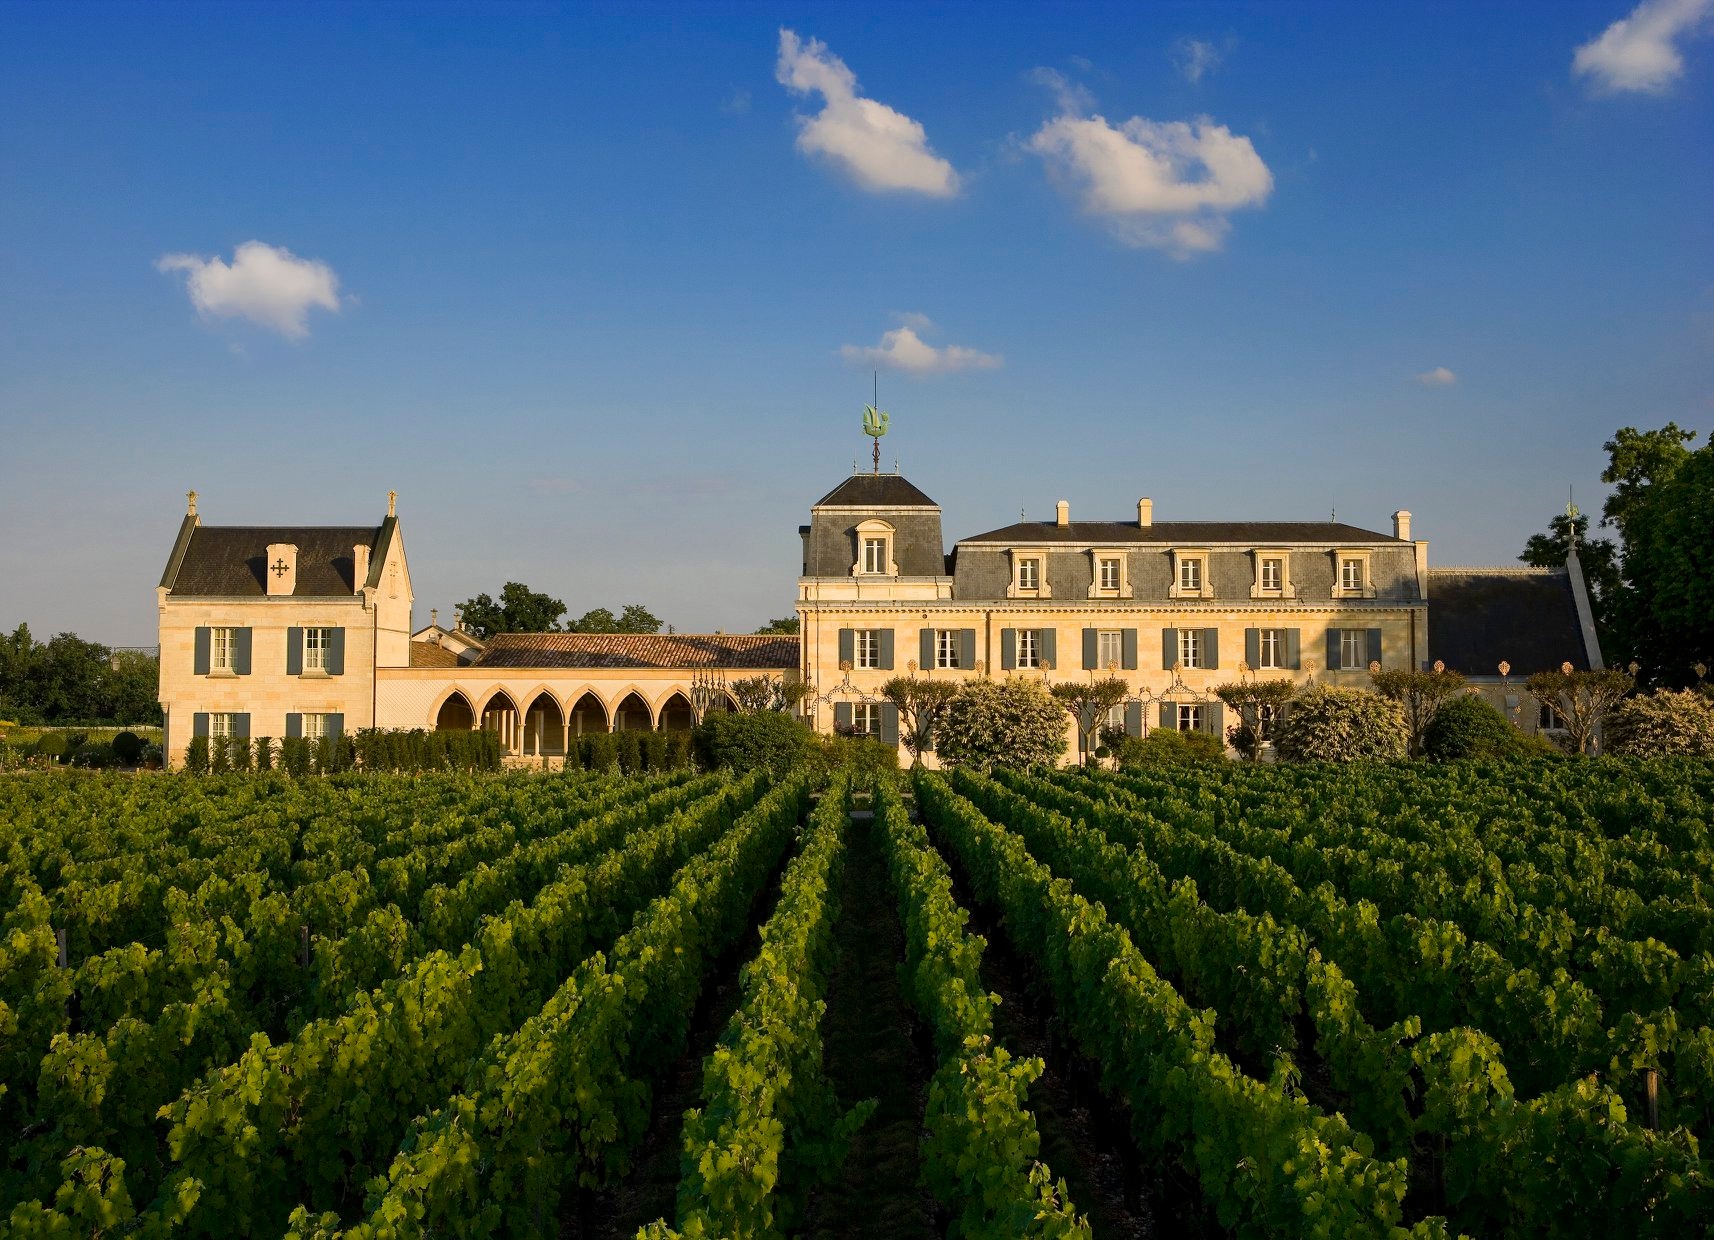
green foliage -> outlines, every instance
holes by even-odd
[[[1280,758],[1293,761],[1323,761],[1346,762],[1371,759],[1388,760],[1407,756],[1409,735],[1402,706],[1374,692],[1314,686],[1298,694],[1275,729],[1275,742]]]
[[[881,694],[898,709],[900,722],[900,738],[913,759],[913,765],[920,765],[924,753],[934,748],[935,733],[948,708],[959,692],[959,685],[952,681],[905,676],[891,678],[881,686]]]
[[[1225,748],[1220,738],[1208,733],[1180,731],[1169,728],[1154,728],[1146,737],[1136,737],[1120,734],[1108,734],[1108,748],[1120,769],[1156,766],[1169,766],[1221,762],[1226,760]]]
[[[624,774],[633,774],[643,769],[643,733],[632,730],[623,730],[613,734],[619,769]]]
[[[1096,734],[1112,708],[1123,702],[1130,692],[1127,682],[1115,675],[1086,681],[1068,681],[1054,684],[1050,691],[1052,696],[1070,716],[1076,728],[1078,740],[1077,748],[1080,760],[1087,763],[1094,754]]]
[[[1226,683],[1215,687],[1214,693],[1235,715],[1237,722],[1227,730],[1227,739],[1242,756],[1252,760],[1258,759],[1265,744],[1271,742],[1275,723],[1297,690],[1295,682],[1285,678],[1253,679]]]
[[[808,685],[800,679],[765,675],[741,678],[730,683],[728,688],[740,711],[790,711],[800,702],[808,691]]]
[[[567,609],[562,601],[531,590],[523,583],[509,582],[503,586],[498,602],[484,593],[465,601],[460,608],[463,626],[483,640],[501,633],[533,633],[558,631],[560,619]]]
[[[1466,682],[1464,676],[1456,672],[1440,670],[1393,669],[1372,672],[1370,678],[1374,688],[1381,696],[1399,704],[1408,730],[1408,751],[1411,756],[1419,756],[1423,751],[1426,731],[1443,704],[1463,691]]]
[[[410,772],[445,770],[468,771],[496,771],[502,768],[502,756],[497,733],[485,730],[360,729],[351,737],[356,768],[371,772]]]
[[[935,737],[936,754],[946,766],[968,765],[983,770],[999,765],[1022,767],[1053,764],[1066,749],[1066,722],[1062,708],[1040,683],[1017,676],[998,682],[984,677],[966,681],[945,709]]]
[[[124,765],[135,765],[141,757],[144,749],[144,741],[133,731],[122,731],[115,736],[111,742],[114,753]]]
[[[1611,657],[1620,649],[1619,635],[1614,628],[1614,612],[1622,586],[1619,545],[1608,539],[1588,539],[1589,517],[1581,512],[1558,514],[1550,520],[1548,533],[1531,535],[1519,559],[1530,566],[1557,569],[1564,567],[1571,551],[1576,550],[1588,594],[1592,615],[1602,649]]]
[[[40,736],[34,744],[34,752],[36,756],[54,760],[64,757],[70,747],[68,738],[65,733],[51,732]]]
[[[1599,730],[1612,710],[1633,687],[1633,681],[1622,672],[1613,669],[1546,671],[1530,676],[1525,683],[1526,693],[1539,704],[1552,707],[1559,717],[1566,732],[1568,747],[1572,753],[1587,754],[1593,751]]]
[[[141,651],[116,651],[69,634],[59,634],[46,643],[36,641],[26,625],[21,624],[10,634],[0,634],[0,716],[25,722],[57,725],[102,723],[159,725],[162,719],[158,698],[158,659]]]
[[[663,622],[641,604],[626,604],[617,616],[608,608],[595,608],[566,624],[565,631],[580,633],[615,634],[654,634],[661,630]]]
[[[1474,760],[1495,760],[1518,756],[1526,750],[1525,735],[1498,710],[1479,695],[1466,693],[1440,706],[1426,731],[1424,749],[1427,756],[1437,761]]]
[[[855,782],[864,783],[899,769],[898,755],[896,746],[887,745],[872,737],[816,733],[813,738],[812,765],[816,770],[829,774],[848,770]]]
[[[205,736],[193,736],[188,743],[185,761],[185,770],[192,775],[201,775],[209,773],[211,769],[211,748],[209,738]]]
[[[615,734],[603,732],[586,735],[579,740],[583,768],[595,772],[614,772],[618,770],[619,760]]]
[[[1684,756],[1714,758],[1714,697],[1690,691],[1658,690],[1651,694],[1633,696],[1622,701],[1613,709],[1606,729],[1607,746],[1610,753],[1644,757]]]
[[[800,617],[795,615],[771,620],[755,631],[756,635],[797,635],[800,631]]]
[[[816,747],[814,733],[798,719],[781,712],[735,712],[717,711],[709,714],[694,730],[693,747],[698,763],[705,769],[743,772],[760,771],[783,772],[806,761]]]

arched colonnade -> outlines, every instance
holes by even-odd
[[[493,730],[499,735],[503,751],[512,756],[563,756],[577,737],[595,732],[687,730],[695,724],[695,715],[687,687],[669,684],[655,689],[652,696],[636,685],[627,685],[603,695],[590,686],[562,696],[544,685],[520,693],[501,686],[478,691],[457,686],[449,690],[431,711],[430,725],[435,730]],[[736,702],[727,694],[710,710],[736,709]]]

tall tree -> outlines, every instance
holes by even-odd
[[[756,635],[797,635],[800,631],[800,618],[795,615],[772,620],[755,631]]]
[[[921,766],[923,754],[933,748],[935,730],[954,698],[958,696],[960,686],[950,681],[905,676],[891,678],[881,686],[881,694],[898,709],[901,723],[900,733],[902,741],[913,759],[913,766]]]
[[[1589,596],[1592,614],[1603,651],[1610,657],[1618,653],[1618,643],[1611,613],[1622,585],[1619,546],[1609,539],[1588,539],[1589,516],[1574,509],[1551,518],[1548,532],[1531,535],[1519,560],[1534,567],[1557,568],[1564,565],[1571,550],[1576,549]]]
[[[641,604],[626,604],[618,615],[603,607],[592,609],[566,625],[566,631],[581,633],[627,634],[654,634],[660,631],[663,622]]]
[[[484,593],[464,602],[461,609],[464,626],[480,638],[485,639],[501,633],[535,633],[559,631],[559,621],[566,611],[565,603],[546,594],[536,592],[520,582],[509,582],[504,585],[498,602]]]

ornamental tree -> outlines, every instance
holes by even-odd
[[[1409,735],[1409,754],[1417,757],[1422,753],[1426,731],[1441,706],[1463,690],[1466,684],[1465,677],[1459,673],[1443,670],[1437,663],[1436,670],[1395,669],[1371,672],[1371,682],[1377,692],[1401,706]]]
[[[1075,681],[1054,684],[1050,691],[1052,696],[1072,718],[1077,728],[1079,755],[1086,766],[1092,749],[1091,738],[1113,708],[1125,700],[1130,691],[1125,681],[1117,677],[1106,677],[1087,682]]]
[[[1606,732],[1609,752],[1643,757],[1666,756],[1714,757],[1714,698],[1699,692],[1663,690],[1626,699],[1613,708]]]
[[[1593,749],[1596,735],[1607,716],[1632,688],[1634,683],[1629,676],[1614,669],[1576,671],[1567,663],[1559,672],[1541,672],[1529,677],[1525,684],[1527,694],[1538,703],[1552,708],[1563,722],[1569,751],[1586,755]]]
[[[1263,745],[1272,739],[1276,726],[1286,707],[1296,693],[1296,685],[1288,678],[1265,680],[1249,680],[1222,684],[1214,689],[1215,695],[1233,711],[1238,721],[1228,732],[1228,739],[1239,753],[1252,760],[1258,759]]]
[[[994,766],[1027,767],[1055,763],[1066,748],[1065,723],[1062,706],[1036,681],[1013,677],[1001,682],[981,678],[966,682],[946,708],[936,736],[935,750],[942,762],[950,766],[965,765],[984,770]]]
[[[808,685],[800,680],[764,674],[732,681],[728,688],[740,711],[765,711],[787,712],[793,709],[808,692]]]
[[[1370,691],[1312,686],[1296,696],[1274,731],[1276,748],[1281,758],[1296,761],[1394,760],[1406,757],[1408,750],[1408,730],[1401,705]]]
[[[948,680],[919,679],[906,676],[890,678],[881,688],[882,695],[898,709],[900,721],[900,738],[913,759],[913,766],[921,766],[923,752],[935,748],[935,736],[948,708],[959,693],[959,684]]]

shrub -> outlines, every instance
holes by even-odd
[[[615,770],[618,765],[618,754],[613,733],[595,733],[583,738],[581,748],[583,752],[583,766],[590,771],[607,772]]]
[[[1064,709],[1039,683],[1014,676],[1000,683],[986,678],[967,681],[945,711],[934,740],[937,756],[948,766],[966,765],[985,770],[995,765],[1023,767],[1054,764],[1065,750],[1067,725]]]
[[[68,764],[87,769],[105,769],[118,766],[119,762],[110,742],[100,741],[91,741],[78,746],[67,755]]]
[[[692,733],[686,730],[672,732],[667,734],[669,768],[674,769],[686,768],[692,765]]]
[[[1424,732],[1424,750],[1429,757],[1437,761],[1497,759],[1521,755],[1525,750],[1525,734],[1508,720],[1504,714],[1478,695],[1471,694],[1458,697],[1439,706]]]
[[[275,745],[272,738],[263,736],[256,739],[254,743],[254,750],[255,770],[260,771],[269,771],[275,767]]]
[[[1145,737],[1108,734],[1109,748],[1121,768],[1149,766],[1173,766],[1226,761],[1226,752],[1221,739],[1210,733],[1195,731],[1179,731],[1168,728],[1156,728]]]
[[[312,747],[309,741],[301,737],[288,737],[281,740],[280,749],[280,767],[295,778],[303,778],[308,776],[311,770],[312,756]]]
[[[642,753],[641,734],[636,731],[621,731],[614,734],[618,765],[621,772],[628,775],[638,772],[642,767]]]
[[[34,744],[33,753],[37,756],[56,761],[64,757],[70,747],[67,735],[59,732],[49,732],[41,735]]]
[[[1315,686],[1297,695],[1274,730],[1276,748],[1281,758],[1297,761],[1349,761],[1369,759],[1390,760],[1407,756],[1409,734],[1400,704],[1368,691]]]
[[[643,768],[650,771],[660,771],[668,768],[668,746],[666,734],[659,732],[643,733],[642,742]]]
[[[817,734],[815,760],[818,769],[830,772],[849,767],[860,783],[870,780],[880,773],[898,770],[898,751],[896,746],[888,745],[874,738],[831,734]]]
[[[193,736],[188,744],[185,761],[185,769],[192,774],[200,775],[209,773],[212,765],[211,748],[208,736]]]
[[[1694,691],[1659,690],[1654,693],[1627,698],[1614,708],[1606,725],[1607,750],[1612,753],[1646,757],[1661,756],[1714,757],[1714,699]]]
[[[142,757],[144,742],[136,733],[126,730],[115,735],[111,743],[113,751],[119,761],[126,765],[136,765]]]
[[[792,716],[781,712],[722,712],[710,713],[694,730],[692,745],[698,761],[705,769],[726,769],[742,772],[760,770],[783,771],[806,760],[815,742],[815,736],[806,725]]]

